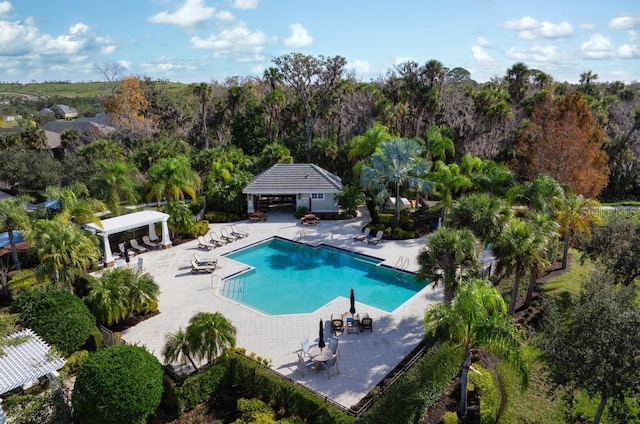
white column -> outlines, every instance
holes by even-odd
[[[253,195],[249,194],[247,196],[247,203],[248,213],[252,213],[255,212],[254,208]]]
[[[107,266],[111,265],[114,261],[111,250],[109,240],[109,236],[105,233],[101,233],[102,239],[103,237],[104,260],[104,265]]]
[[[168,227],[168,218],[162,221],[162,238],[161,245],[166,248],[172,245],[170,238]]]
[[[153,241],[157,240],[158,238],[158,237],[155,230],[155,223],[152,223],[148,225],[148,227],[149,239]]]

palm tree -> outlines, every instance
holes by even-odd
[[[486,281],[477,279],[461,285],[455,298],[452,303],[441,303],[434,306],[425,313],[424,324],[427,335],[433,335],[439,331],[444,330],[448,339],[462,346],[465,352],[461,376],[461,396],[458,414],[461,418],[467,415],[467,397],[468,375],[473,355],[481,349],[485,350],[514,364],[521,374],[524,387],[528,382],[528,367],[526,361],[524,346],[524,337],[507,316],[505,303],[500,293]]]
[[[527,306],[531,303],[535,286],[540,275],[555,259],[557,251],[558,223],[548,215],[538,213],[528,214],[527,219],[536,229],[531,245],[532,249],[532,255],[530,263],[530,278],[524,305]]]
[[[510,208],[499,198],[486,193],[469,193],[461,197],[453,203],[450,214],[450,221],[451,225],[457,228],[469,228],[484,244],[491,243],[501,232],[512,213]]]
[[[513,103],[519,103],[525,96],[527,92],[530,72],[527,66],[523,62],[518,62],[513,65],[507,72],[505,79],[508,85],[508,89]]]
[[[443,226],[439,228],[429,237],[427,246],[419,252],[417,259],[420,266],[417,276],[421,281],[427,279],[437,284],[444,283],[444,298],[446,302],[451,302],[457,290],[460,279],[462,275],[475,273],[478,269],[477,240],[469,229],[456,229]]]
[[[16,247],[16,243],[14,235],[14,230],[28,231],[31,226],[26,205],[24,199],[0,199],[0,230],[9,232],[8,233],[11,250],[13,263],[16,270],[20,270],[21,269]]]
[[[393,228],[397,227],[400,219],[401,201],[401,187],[406,186],[410,188],[415,188],[417,192],[427,194],[433,189],[433,183],[424,179],[431,166],[431,162],[420,158],[421,152],[419,143],[414,140],[397,138],[381,144],[380,149],[373,154],[371,160],[371,166],[362,166],[362,184],[376,193],[379,201],[387,198],[391,195],[386,187],[391,186],[395,195],[395,204]]]
[[[591,231],[591,223],[595,218],[592,212],[595,206],[597,206],[597,202],[589,199],[585,199],[582,195],[568,194],[558,202],[559,208],[557,218],[560,225],[560,231],[564,238],[562,265],[562,269],[566,269],[570,244],[573,238],[579,233],[589,235]]]
[[[193,227],[196,223],[196,219],[186,203],[175,200],[167,202],[162,208],[162,211],[170,215],[168,221],[168,225],[172,233],[172,238],[174,238],[176,232],[184,234],[190,232]]]
[[[225,350],[236,345],[236,329],[230,321],[219,312],[214,313],[200,312],[192,317],[187,328],[187,339],[194,359],[199,360],[205,359],[210,362],[224,354]]]
[[[426,142],[426,151],[428,159],[432,160],[439,159],[445,161],[447,154],[454,155],[455,151],[453,140],[445,134],[443,134],[443,129],[436,125],[432,125],[428,130]]]
[[[127,269],[130,275],[126,280],[125,291],[126,301],[129,311],[129,317],[133,314],[142,314],[156,310],[158,303],[158,296],[160,293],[159,287],[150,274],[141,272],[134,272]]]
[[[555,214],[558,199],[564,197],[564,190],[560,184],[554,179],[546,175],[539,175],[534,180],[515,187],[508,191],[507,197],[511,202],[526,206],[535,211],[547,214]]]
[[[207,129],[207,109],[212,93],[212,89],[210,85],[204,82],[197,84],[192,85],[192,92],[197,96],[200,103],[200,137],[203,143],[204,150],[209,148],[209,143]]]
[[[189,195],[192,199],[196,199],[196,191],[200,185],[200,179],[197,173],[191,167],[189,160],[187,156],[182,155],[177,157],[171,157],[159,159],[155,164],[150,167],[148,174],[149,198],[155,198],[159,208],[161,199],[172,200],[184,200],[185,194]]]
[[[139,198],[137,189],[138,185],[134,177],[137,172],[134,166],[122,161],[115,162],[109,161],[100,160],[96,161],[99,171],[90,182],[94,195],[103,201],[107,206],[113,215],[118,215],[123,210],[121,205],[123,201],[135,204]]]
[[[447,165],[442,161],[437,161],[434,167],[434,171],[428,175],[435,183],[436,190],[440,196],[440,200],[442,205],[441,218],[441,224],[445,224],[448,211],[453,203],[453,198],[454,194],[461,190],[472,186],[471,179],[461,171],[460,167],[456,164],[451,164]]]
[[[579,81],[581,85],[588,85],[593,81],[597,80],[599,76],[598,75],[598,74],[590,70],[583,72],[580,75],[580,79]]]
[[[87,197],[89,192],[86,186],[82,182],[77,182],[68,188],[62,188],[51,186],[46,188],[46,195],[48,199],[57,201],[60,213],[56,216],[61,222],[66,223],[73,221],[78,224],[90,223],[94,223],[101,227],[102,226],[100,218],[96,216],[96,212],[102,212],[106,210],[105,205],[99,200]]]
[[[182,328],[179,328],[177,332],[167,334],[165,338],[165,344],[163,351],[164,360],[167,365],[173,362],[177,362],[184,365],[188,360],[197,372],[199,370],[191,355],[192,355],[191,348],[187,334]]]
[[[31,237],[40,262],[36,269],[36,276],[41,280],[48,278],[56,284],[60,284],[66,288],[71,289],[76,279],[97,263],[100,253],[96,243],[74,223],[64,223],[57,220],[39,220],[36,224]]]
[[[514,284],[508,311],[511,315],[514,313],[518,295],[520,281],[524,276],[526,272],[533,264],[536,251],[536,230],[531,223],[519,218],[512,218],[506,225],[504,230],[497,238],[493,246],[493,250],[494,254],[498,260],[497,265],[497,271],[514,276]]]

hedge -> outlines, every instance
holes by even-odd
[[[480,424],[487,424],[495,423],[497,415],[499,411],[501,399],[500,398],[500,390],[497,384],[496,377],[493,372],[482,367],[478,364],[474,364],[473,367],[478,373],[475,372],[469,373],[469,390],[475,390],[479,392],[480,414]]]
[[[419,423],[424,415],[441,396],[444,391],[460,370],[463,357],[463,352],[460,347],[447,342],[440,342],[435,345],[409,370],[398,379],[375,404],[373,408],[363,415],[362,422],[386,424],[391,422],[399,424],[410,423]]]

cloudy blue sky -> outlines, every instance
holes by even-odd
[[[98,81],[103,79],[95,65],[119,63],[126,74],[186,82],[208,82],[234,76],[260,76],[275,57],[295,51],[310,55],[344,56],[357,78],[367,81],[382,75],[396,64],[408,60],[424,63],[435,58],[449,68],[462,67],[470,71],[473,79],[482,82],[501,75],[516,62],[547,72],[557,81],[577,82],[581,72],[590,71],[599,74],[599,81],[640,81],[640,2],[636,0],[612,0],[592,2],[581,0],[451,0],[441,2],[418,0],[320,0],[100,0],[0,0],[0,81],[26,82],[51,80]]]

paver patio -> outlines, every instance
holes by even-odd
[[[328,379],[325,372],[306,372],[304,376],[296,371],[297,358],[295,351],[300,349],[300,341],[306,338],[317,344],[319,319],[325,320],[325,338],[330,336],[330,317],[332,313],[343,313],[349,309],[349,284],[345,282],[344,294],[311,313],[290,315],[272,316],[259,312],[219,294],[220,279],[235,274],[243,268],[241,264],[220,256],[231,251],[270,238],[275,235],[313,245],[325,244],[384,259],[384,264],[392,267],[404,262],[408,271],[417,271],[416,255],[425,243],[425,239],[395,241],[387,240],[376,246],[352,240],[368,220],[368,216],[340,221],[324,220],[314,226],[304,226],[290,213],[270,213],[267,222],[238,222],[233,225],[250,236],[209,251],[199,249],[196,240],[166,249],[143,253],[145,270],[151,274],[160,287],[159,304],[160,314],[122,332],[125,341],[145,346],[163,362],[162,351],[167,333],[174,332],[180,327],[186,328],[191,317],[198,312],[220,312],[237,327],[237,345],[261,357],[271,360],[273,370],[348,408],[355,405],[422,341],[424,333],[422,321],[426,306],[442,300],[442,290],[427,286],[391,314],[358,302],[356,297],[356,308],[359,313],[368,312],[373,319],[373,332],[339,335],[339,374]],[[202,258],[220,257],[214,276],[210,274],[191,274],[190,262],[195,252]],[[211,224],[214,231],[230,224]]]

